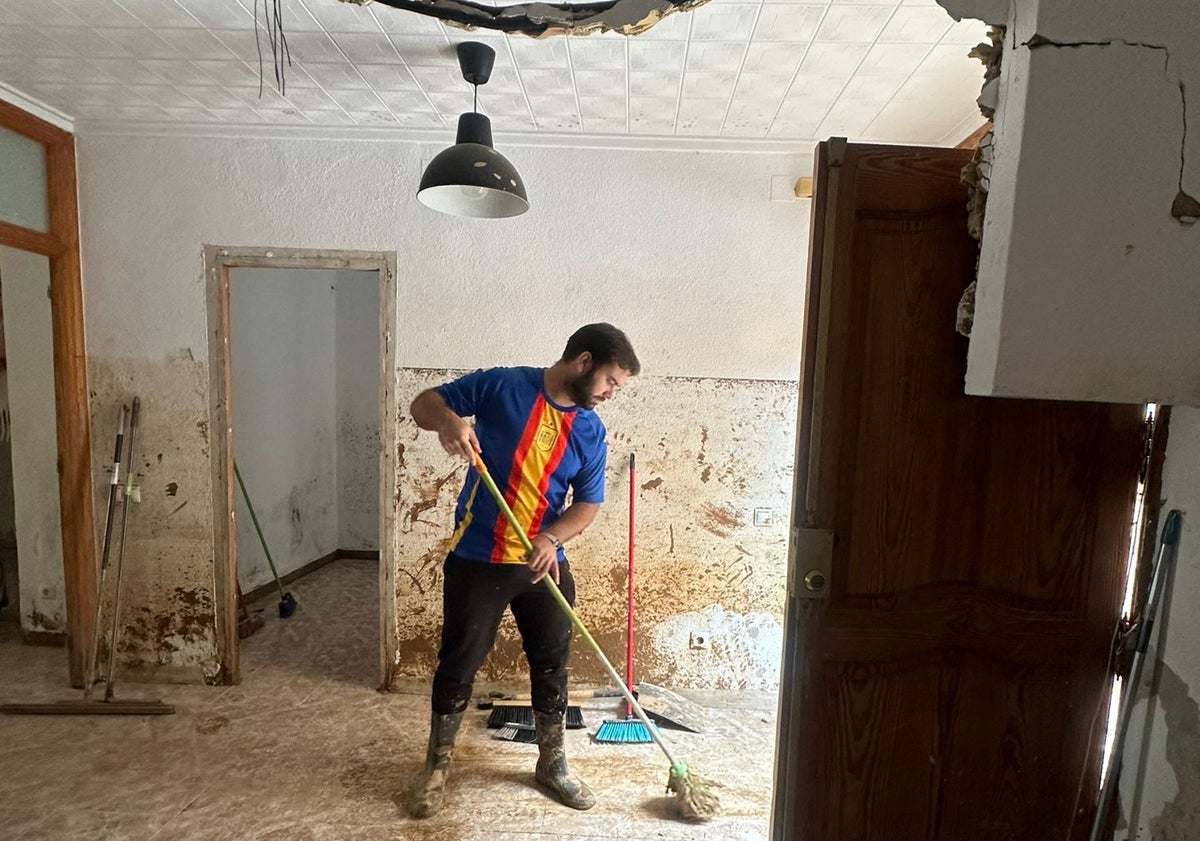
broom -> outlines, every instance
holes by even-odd
[[[633,593],[634,559],[634,522],[636,481],[635,454],[630,454],[629,489],[629,516],[627,594],[626,680],[626,685],[631,691],[633,687],[633,621],[634,599]],[[626,701],[626,715],[624,719],[602,721],[594,737],[597,742],[635,744],[652,742],[652,738],[646,726],[634,716],[632,706]]]
[[[551,575],[547,574],[542,579],[557,603],[597,657],[626,699],[670,764],[667,790],[675,794],[678,810],[684,819],[694,821],[706,821],[720,813],[719,800],[713,789],[720,784],[690,771],[686,764],[675,758],[662,736],[653,726],[636,699],[563,595]],[[521,541],[526,551],[532,551],[532,545],[478,454],[472,453],[472,463],[502,513]]]

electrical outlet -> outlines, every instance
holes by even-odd
[[[770,526],[773,522],[773,509],[769,508],[755,508],[753,511],[753,522],[755,526]]]
[[[691,632],[689,639],[689,647],[694,650],[706,650],[710,648],[710,639],[707,633],[701,632]]]

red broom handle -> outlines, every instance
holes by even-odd
[[[633,676],[633,645],[634,623],[634,528],[636,481],[635,454],[630,454],[630,465],[628,557],[627,597],[628,601],[627,616],[627,650],[626,665],[627,687],[631,693],[634,685]],[[631,717],[633,713],[632,706],[627,701],[627,717]]]

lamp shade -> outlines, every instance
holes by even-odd
[[[417,195],[419,201],[432,209],[453,215],[483,218],[501,218],[515,216],[525,212],[529,207],[524,185],[514,166],[492,147],[490,120],[483,114],[465,113],[460,116],[456,144],[440,153],[430,161],[423,174]]]

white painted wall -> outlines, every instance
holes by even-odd
[[[230,300],[233,436],[235,456],[280,576],[338,549],[337,436],[335,345],[335,291],[337,271],[237,269],[230,272]],[[271,580],[271,571],[240,492],[235,507],[240,582],[244,592]]]
[[[379,550],[379,416],[380,398],[379,375],[380,343],[379,316],[379,281],[377,272],[336,272],[335,330],[338,509],[337,549]]]
[[[50,282],[48,257],[0,246],[0,291],[4,313],[9,402],[12,426],[12,470],[14,481],[14,515],[19,571],[22,628],[27,631],[64,631],[66,619],[58,478],[51,313],[48,292]]]
[[[1147,663],[1141,693],[1143,697],[1135,709],[1126,748],[1125,770],[1121,778],[1122,813],[1130,823],[1113,836],[1120,841],[1186,841],[1200,837],[1200,647],[1200,615],[1194,608],[1200,600],[1200,486],[1195,479],[1200,472],[1200,410],[1176,409],[1172,412],[1163,481],[1164,512],[1175,507],[1185,512],[1174,585],[1170,596],[1166,638],[1158,637]],[[1155,654],[1162,659],[1161,676],[1152,690]]]
[[[103,358],[161,359],[185,346],[199,360],[208,356],[200,257],[202,243],[398,251],[399,256],[397,366],[441,368],[552,361],[565,336],[586,321],[609,320],[623,327],[635,341],[647,372],[663,375],[788,379],[797,377],[809,202],[770,202],[770,177],[811,174],[810,155],[675,152],[519,147],[501,148],[525,176],[533,206],[525,216],[507,220],[464,220],[438,214],[420,205],[414,196],[422,162],[441,149],[435,145],[380,141],[85,135],[78,140],[88,354]],[[140,329],[123,328],[131,304]]]
[[[1200,19],[1194,0],[1095,3],[1089,0],[1014,0],[1009,17],[974,324],[967,376],[968,393],[1200,406],[1200,287],[1195,278],[1200,259],[1200,229],[1173,218],[1172,207],[1181,191],[1200,199],[1200,131],[1188,130],[1200,125],[1200,68]],[[970,17],[991,12],[995,0],[959,0],[954,5]],[[1061,45],[1026,46],[1035,35]]]
[[[11,455],[12,451],[11,437],[0,439],[0,547],[10,547],[15,545],[15,527],[14,490]],[[0,411],[7,412],[9,406],[7,369],[0,369]],[[7,426],[1,419],[0,424]],[[14,586],[10,581],[10,587]]]

